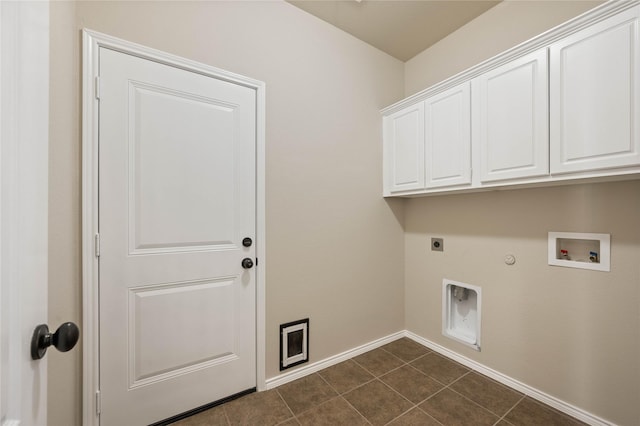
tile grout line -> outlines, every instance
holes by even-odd
[[[338,398],[340,398],[347,403],[349,407],[350,407],[364,419],[367,424],[371,425],[368,419],[355,407],[351,403],[332,385],[318,372],[318,374],[323,381],[328,385],[336,392]],[[345,394],[350,392],[362,386],[367,383],[369,383],[376,379],[374,376],[374,379],[370,380],[363,384],[343,393]]]
[[[573,423],[578,422],[577,425],[587,425],[586,423],[570,415],[559,410],[540,401],[530,397],[530,396],[525,394],[525,398],[522,399],[530,398],[531,402],[535,404],[539,407],[550,412],[555,415],[558,415],[564,418],[569,419]]]
[[[464,395],[452,388],[449,388],[450,391],[455,393],[473,404],[477,405],[477,406],[491,414],[497,417],[498,417],[498,422],[501,418],[501,416],[494,412],[490,410],[486,407],[475,401]]]
[[[350,358],[342,362],[348,362],[352,363],[350,368],[357,368],[362,371],[354,376],[355,380],[351,379],[344,383],[354,387],[342,386],[348,389],[341,393],[329,382],[330,374],[327,379],[322,373],[326,368],[313,373],[319,377],[322,383],[326,384],[333,393],[329,398],[299,413],[295,414],[279,389],[274,388],[278,397],[289,412],[289,417],[277,423],[277,425],[283,425],[290,422],[299,426],[303,424],[299,416],[330,403],[332,401],[340,404],[344,403],[359,416],[365,425],[372,426],[374,419],[370,420],[361,413],[345,396],[376,381],[401,399],[388,406],[400,409],[403,404],[410,403],[408,408],[384,424],[388,426],[394,422],[401,422],[400,419],[415,409],[419,410],[419,416],[425,415],[437,424],[442,425],[441,421],[432,416],[429,411],[419,406],[434,398],[447,389],[464,403],[464,401],[471,402],[470,406],[475,406],[498,418],[492,425],[514,426],[507,418],[512,412],[515,419],[519,417],[514,410],[528,398],[527,393],[517,392],[520,396],[501,416],[483,404],[475,400],[475,397],[502,412],[504,404],[492,404],[493,399],[488,400],[481,397],[483,392],[472,391],[474,387],[470,387],[460,382],[473,374],[487,379],[506,389],[515,390],[496,381],[447,357],[425,347],[426,352],[416,356],[414,349],[406,346],[397,347],[397,351],[401,356],[395,354],[385,347],[388,344],[372,350],[381,349],[380,355],[368,359],[375,361],[367,364],[380,370],[379,366],[386,367],[399,361],[400,365],[376,375],[363,364],[355,359],[359,357]],[[427,378],[442,388],[440,388],[424,399],[415,403],[386,382],[383,378],[408,366],[411,370],[403,372],[400,377],[407,373],[413,381],[415,373],[416,386],[420,386],[420,378]],[[458,377],[453,379],[450,383],[446,383],[433,377],[427,372],[421,370],[413,364],[426,357],[431,355],[461,366],[465,370]],[[553,415],[557,414],[578,424],[586,424],[571,416],[537,400],[531,398],[531,401],[545,411],[550,411]],[[224,422],[227,426],[234,426],[231,417],[232,410],[227,409],[228,403],[222,405],[223,410]],[[447,373],[442,377],[450,381],[452,371],[446,368],[442,371],[429,368],[430,362],[426,362],[427,371],[434,373]],[[407,390],[407,394],[418,399],[429,387],[420,391]],[[407,386],[403,380],[397,382],[398,374],[395,381],[387,378],[399,388],[404,391]],[[511,397],[507,397],[502,402],[514,401]],[[433,400],[427,408],[437,405]],[[339,385],[344,382],[339,380],[335,383]],[[361,380],[365,380],[361,384],[354,385]],[[447,398],[447,394],[440,397]],[[335,397],[341,400],[334,401]],[[473,384],[475,379],[470,379]],[[388,394],[391,400],[392,395]],[[466,392],[469,396],[462,393]]]
[[[392,419],[386,423],[385,422],[385,426],[389,425],[395,421],[409,412],[415,409],[418,406],[414,406],[405,411],[400,413],[400,414]]]
[[[416,410],[416,409],[423,413],[440,425],[444,425],[443,424],[428,413],[421,409],[418,405],[414,405],[414,406],[402,413],[385,424],[385,426],[387,426],[397,420],[411,411]],[[421,403],[424,402],[423,400]]]
[[[504,420],[506,422],[510,424],[512,424],[506,420],[506,416],[512,411],[516,408],[516,406],[526,398],[526,396],[524,393],[521,398],[500,418],[496,424]]]
[[[377,377],[380,381],[383,384],[413,405],[412,407],[387,423],[387,425],[414,409],[418,409],[441,425],[442,423],[420,408],[419,405],[430,399],[444,390],[465,376],[471,373],[471,370],[467,369],[467,371],[451,383],[447,384],[423,372],[413,365],[410,364],[435,352],[429,350],[429,351],[409,361],[400,360],[405,364],[387,372],[382,375]],[[442,388],[430,395],[426,398],[415,404],[390,386],[380,379],[384,375],[386,375],[403,367],[408,366],[420,374],[442,385]],[[396,356],[382,347],[381,348],[392,355]]]
[[[371,375],[373,379],[367,381],[341,394],[323,377],[320,371],[316,373],[329,387],[364,419],[369,424],[371,424],[367,418],[343,396],[375,381],[379,382],[388,389],[389,389],[412,406],[386,423],[386,426],[414,409],[418,409],[437,422],[441,423],[419,407],[419,405],[434,397],[446,389],[448,389],[470,402],[498,418],[497,422],[501,421],[502,417],[471,399],[454,390],[451,386],[473,372],[465,367],[467,371],[451,382],[447,384],[425,373],[411,364],[420,359],[435,352],[429,351],[408,361],[406,361],[381,346],[381,350],[392,356],[402,362],[402,364],[385,372],[378,375],[371,371],[364,365],[355,359],[351,360],[358,366]],[[426,398],[416,403],[410,400],[395,389],[383,381],[381,378],[406,366],[409,367],[417,373],[434,381],[443,387]],[[313,408],[323,405],[336,397],[317,405]],[[293,418],[298,422],[298,417],[294,414]],[[441,358],[456,363],[446,357]],[[520,399],[511,409],[512,409],[522,400]],[[292,413],[292,411],[288,405],[287,406]],[[285,399],[279,394],[283,400]]]
[[[226,421],[228,426],[231,426],[231,421],[227,412],[226,404],[223,404],[221,407]]]
[[[506,420],[506,416],[515,409],[517,405],[521,403],[528,395],[516,391],[497,382],[497,384],[521,395],[521,397],[502,415],[499,414],[480,403],[456,390],[450,387],[458,382],[468,375],[473,374],[477,374],[484,378],[484,376],[478,373],[473,370],[469,370],[469,371],[460,377],[450,384],[445,387],[450,389],[451,391],[472,402],[487,411],[493,414],[499,418],[494,425],[497,425],[500,421],[504,421],[510,425],[513,426],[512,423]],[[541,404],[545,408],[548,406]],[[574,417],[567,416],[572,419]],[[489,380],[495,381],[489,378]],[[566,416],[563,412],[562,414]],[[475,392],[473,395],[475,396]]]
[[[372,423],[355,407],[345,398],[341,395],[338,396],[343,399],[356,413],[361,416],[368,425],[372,425]]]
[[[279,397],[285,405],[291,414],[292,418],[296,419],[296,421],[297,421],[295,413],[294,413],[285,399],[281,394],[277,388],[275,389],[274,389]]]
[[[342,396],[352,392],[363,387],[364,386],[374,381],[378,380],[378,378],[377,377],[373,377],[373,378],[348,390],[338,395]]]
[[[398,415],[385,424],[386,425],[390,424],[397,419],[403,416],[413,409],[419,409],[418,406],[383,381],[380,378],[392,372],[400,369],[406,366],[412,367],[410,363],[423,356],[427,354],[424,354],[416,358],[411,361],[406,361],[382,347],[378,349],[380,349],[401,361],[402,365],[387,371],[379,375],[377,375],[367,369],[362,365],[354,359],[354,362],[374,377],[374,379],[367,382],[358,387],[361,387],[376,380],[396,394],[411,404],[411,407]],[[357,409],[355,410],[364,417]],[[348,392],[350,392],[358,388],[355,388],[352,390]],[[415,370],[422,374],[419,370]],[[369,420],[365,418],[367,421]]]
[[[501,416],[483,405],[477,402],[452,388],[453,385],[461,380],[465,377],[475,372],[469,368],[468,371],[447,385],[442,389],[437,393],[439,393],[443,390],[448,389],[453,392],[488,412],[498,417],[498,420],[493,424],[496,425],[503,420],[505,416],[517,406],[527,395],[523,395],[505,414]],[[430,399],[430,397],[426,399]]]
[[[382,349],[401,360],[404,364],[385,373],[377,378],[381,383],[393,391],[412,405],[409,409],[403,412],[385,424],[388,425],[416,408],[438,423],[442,425],[443,424],[420,408],[419,405],[434,395],[446,388],[446,385],[435,379],[429,376],[412,365],[411,363],[430,354],[433,351],[429,351],[408,361],[400,358],[383,348]],[[443,385],[443,387],[427,398],[417,403],[414,403],[396,390],[384,382],[381,377],[406,366],[416,371],[415,372],[435,381],[438,383]]]
[[[385,383],[378,377],[374,376],[374,378],[346,392],[340,396],[359,414],[370,424],[369,420],[355,407],[348,401],[348,399],[343,396],[365,386],[366,385],[376,381],[389,389],[397,394],[402,398],[412,404],[412,407],[408,411],[412,409],[417,407],[412,402]],[[404,415],[406,412],[404,412],[400,415]],[[391,420],[392,422],[395,418]]]
[[[431,399],[442,392],[448,389],[453,392],[479,407],[499,418],[498,419],[497,422],[501,420],[500,416],[492,411],[458,392],[451,387],[453,385],[467,376],[473,372],[473,370],[466,368],[468,367],[463,366],[467,371],[451,382],[447,384],[423,372],[416,367],[408,364],[419,373],[435,381],[443,386],[442,388],[432,394],[416,405],[416,407],[435,420],[439,423],[443,424],[436,419],[427,412],[423,410],[418,406]],[[440,356],[443,358],[456,364],[460,364],[447,358]],[[430,354],[428,353],[420,357],[416,358],[416,360]],[[441,355],[435,354],[439,356]]]
[[[380,375],[378,375],[366,368],[366,367],[356,360],[357,357],[351,359],[362,368],[366,370],[369,373],[376,378],[378,378],[385,374],[387,374],[391,371],[395,370],[402,367],[402,365],[391,370],[385,372]],[[382,347],[381,347],[379,348],[378,348],[394,357],[404,364],[406,364],[406,362],[395,355],[386,350]]]

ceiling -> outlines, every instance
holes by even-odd
[[[403,0],[344,0],[340,1],[326,0],[288,0],[291,4],[343,30],[402,61],[406,61],[497,4],[500,1],[473,0],[469,1],[455,0],[419,0],[415,1]]]

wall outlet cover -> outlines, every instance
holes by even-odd
[[[431,250],[434,251],[443,251],[444,247],[444,245],[443,238],[431,238]]]

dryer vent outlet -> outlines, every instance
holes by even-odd
[[[309,318],[280,325],[280,371],[284,370],[308,361],[309,349]]]

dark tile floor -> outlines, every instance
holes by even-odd
[[[571,425],[585,424],[521,394],[442,356],[407,338],[403,338],[354,358],[268,391],[251,394],[175,423],[180,426],[295,425],[325,425],[329,426],[352,425],[412,425],[494,425],[505,426],[534,425],[538,426]]]

